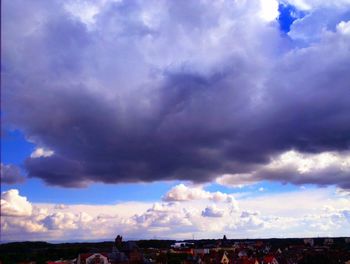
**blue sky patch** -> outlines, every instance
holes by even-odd
[[[287,33],[289,32],[294,21],[301,18],[305,16],[305,12],[298,10],[293,6],[288,4],[279,4],[279,10],[280,16],[279,14],[278,20],[280,27],[280,28],[283,32]]]

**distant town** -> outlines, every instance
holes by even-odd
[[[0,244],[0,264],[42,264],[127,264],[150,263],[169,264],[173,263],[184,264],[200,264],[204,263],[233,264],[323,264],[341,263],[350,264],[350,238],[327,238],[261,239],[229,239],[224,235],[222,239],[202,240],[186,240],[182,241],[168,240],[152,240],[124,241],[122,236],[118,235],[113,242],[89,243],[69,243],[53,244],[45,242],[19,242]]]

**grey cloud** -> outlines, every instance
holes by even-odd
[[[349,152],[334,153],[330,152],[319,154],[302,154],[294,151],[290,151],[278,157],[274,157],[268,164],[261,166],[249,174],[240,175],[240,174],[225,175],[217,179],[217,182],[222,185],[232,186],[236,186],[240,184],[253,184],[258,181],[262,180],[279,181],[283,183],[291,183],[300,185],[307,184],[316,184],[320,186],[328,186],[336,183],[338,186],[342,188],[343,195],[346,195],[345,189],[350,189],[349,180],[350,173]]]
[[[256,178],[268,180],[277,180],[281,181],[285,183],[291,183],[300,185],[305,184],[316,184],[320,186],[326,186],[331,185],[335,183],[339,186],[344,189],[350,189],[349,176],[350,178],[350,170],[343,170],[337,166],[332,166],[322,170],[317,170],[307,173],[300,173],[295,167],[291,166],[287,166],[277,170],[273,170],[263,169],[257,173]]]
[[[1,183],[4,184],[14,184],[21,183],[25,181],[25,177],[22,174],[20,170],[20,168],[15,165],[11,164],[5,164],[1,163]]]
[[[342,212],[345,218],[350,222],[350,210],[343,210]]]
[[[12,45],[3,47],[4,61],[3,79],[5,83],[3,101],[7,114],[5,124],[19,128],[38,145],[46,147],[55,152],[51,157],[29,158],[25,162],[29,177],[39,177],[49,184],[70,187],[82,187],[94,182],[116,183],[125,182],[144,182],[175,179],[206,183],[223,174],[248,173],[269,162],[270,157],[291,149],[315,153],[327,150],[348,150],[350,142],[349,101],[348,91],[350,60],[348,36],[336,33],[314,46],[286,53],[287,41],[280,37],[277,25],[263,23],[254,17],[259,1],[251,1],[243,5],[228,1],[223,3],[225,8],[216,6],[210,2],[201,5],[191,1],[178,5],[150,1],[142,5],[135,0],[108,4],[96,17],[96,22],[90,29],[55,2],[38,1],[34,7],[21,5],[15,1],[4,4],[4,39]],[[27,18],[15,19],[25,8],[29,14]],[[336,180],[329,180],[328,184],[344,185]],[[31,15],[36,7],[40,16]],[[275,179],[283,181],[285,176],[281,175]],[[148,20],[141,16],[145,13],[149,15]],[[315,183],[324,179],[314,178]]]
[[[61,210],[69,209],[69,206],[64,204],[58,204],[54,206],[54,209]]]
[[[206,207],[204,210],[203,210],[201,215],[204,217],[215,217],[219,218],[223,216],[224,213],[223,210],[220,210],[215,207],[211,206]]]
[[[253,216],[257,216],[260,214],[257,212],[243,211],[242,212],[240,217],[243,218],[247,218]]]

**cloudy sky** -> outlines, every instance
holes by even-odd
[[[159,0],[65,0],[4,0],[2,4],[1,31],[1,116],[2,120],[1,141],[1,240],[41,240],[58,241],[111,239],[120,233],[127,239],[156,238],[218,238],[225,234],[228,238],[350,236],[350,0]]]

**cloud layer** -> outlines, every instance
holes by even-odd
[[[297,7],[309,11],[307,16],[294,22],[288,35],[280,31],[277,19],[278,1],[186,1],[181,3],[170,1],[103,1],[85,5],[81,2],[37,1],[33,4],[15,0],[4,3],[2,60],[3,66],[3,106],[5,113],[5,126],[21,129],[29,139],[37,145],[37,150],[25,162],[29,177],[39,177],[49,184],[70,187],[83,187],[93,182],[116,183],[181,179],[201,183],[210,181],[222,175],[250,175],[283,153],[293,150],[303,153],[335,152],[342,156],[350,148],[350,112],[349,75],[350,63],[349,2],[313,1],[288,1]],[[329,177],[331,170],[318,175],[313,175],[304,180],[296,180],[293,175],[262,173],[254,178],[300,183],[333,184],[349,189],[349,171],[338,177]],[[327,16],[327,24],[320,24],[322,16]]]
[[[112,239],[117,235],[113,232],[121,233],[128,239],[171,238],[175,239],[206,238],[220,238],[225,234],[230,238],[287,237],[338,236],[349,236],[350,225],[349,196],[340,196],[327,189],[320,189],[316,190],[304,190],[270,196],[262,195],[238,200],[240,209],[232,210],[231,205],[224,201],[211,201],[207,199],[175,202],[168,202],[160,201],[152,203],[138,202],[127,202],[114,205],[73,205],[37,204],[29,202],[15,190],[10,190],[2,193],[1,202],[1,223],[2,241],[37,240],[89,240]]]

